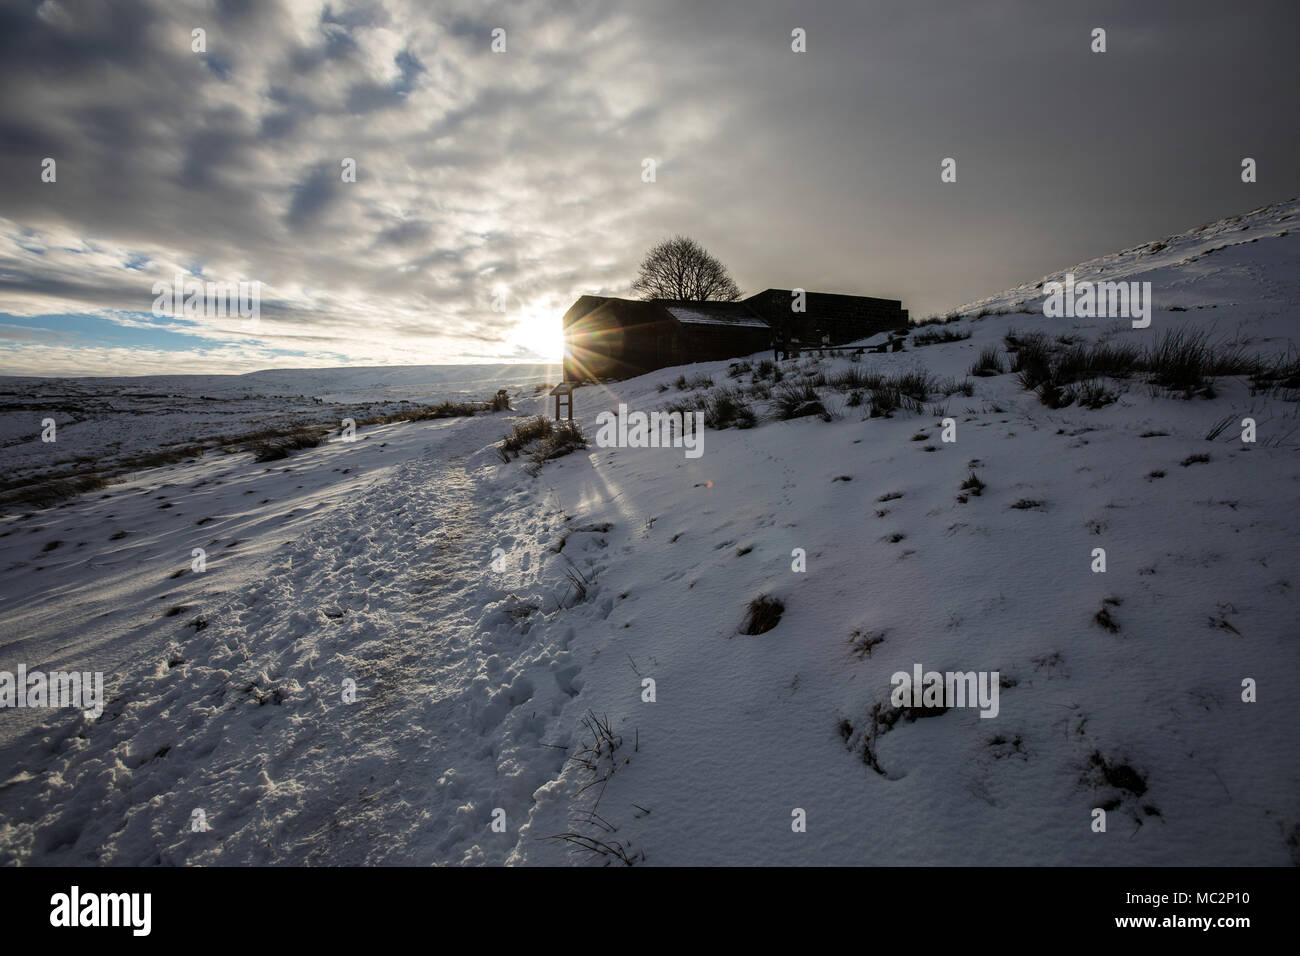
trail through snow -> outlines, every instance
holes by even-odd
[[[117,689],[99,722],[64,721],[64,732],[36,742],[4,796],[6,805],[32,809],[6,821],[11,853],[15,842],[45,862],[180,863],[418,863],[504,860],[513,844],[487,841],[494,806],[514,814],[563,763],[563,749],[538,745],[571,688],[563,646],[525,647],[518,613],[491,609],[509,596],[491,567],[491,515],[483,508],[475,455],[507,425],[500,417],[440,423],[429,430],[439,439],[357,494],[276,553],[250,588],[203,612],[203,629],[187,626],[151,669]],[[51,788],[55,820],[38,816],[41,801],[20,799],[22,789]],[[536,670],[562,672],[539,693]],[[343,680],[356,681],[356,703],[343,701]],[[197,809],[210,830],[197,832],[187,825]],[[40,770],[66,762],[63,773],[42,776]]]

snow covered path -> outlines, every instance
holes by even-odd
[[[205,627],[176,623],[177,636],[145,672],[126,677],[110,694],[106,712],[94,725],[64,715],[55,733],[30,746],[4,789],[6,858],[32,857],[43,862],[172,863],[222,862],[409,863],[502,861],[513,846],[505,838],[487,842],[492,808],[526,809],[532,791],[558,772],[565,752],[538,744],[571,691],[563,646],[527,647],[515,602],[501,584],[525,585],[537,575],[527,567],[506,576],[492,571],[491,507],[485,508],[476,472],[509,420],[492,416],[422,427],[433,442],[278,550],[247,589],[201,614]],[[356,681],[356,703],[343,703],[344,680]],[[202,810],[209,832],[192,832],[193,811]]]

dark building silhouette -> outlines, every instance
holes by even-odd
[[[804,312],[793,311],[796,299],[790,290],[769,289],[737,302],[681,302],[669,300],[647,301],[584,295],[562,317],[565,339],[564,374],[566,382],[630,378],[658,368],[745,356],[786,343],[807,349],[821,344],[840,345],[908,326],[908,313],[898,300],[812,292],[804,294]]]

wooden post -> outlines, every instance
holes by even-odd
[[[574,382],[562,382],[553,388],[550,394],[555,396],[555,420],[562,420],[562,404],[567,414],[567,420],[573,421],[573,394]]]

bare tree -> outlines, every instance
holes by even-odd
[[[632,286],[632,291],[644,299],[667,299],[696,302],[710,300],[733,301],[741,297],[740,290],[723,265],[694,240],[684,236],[675,236],[658,243],[647,253],[641,264],[638,277]]]

